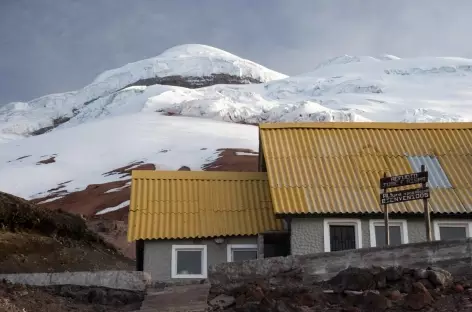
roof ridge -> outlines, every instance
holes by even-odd
[[[260,130],[271,129],[301,129],[305,128],[314,129],[377,129],[410,130],[433,129],[472,129],[472,122],[440,122],[418,123],[394,122],[292,122],[288,123],[263,123],[259,124]]]

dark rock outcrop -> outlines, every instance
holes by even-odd
[[[204,87],[210,86],[218,84],[243,84],[260,83],[262,82],[251,77],[243,77],[225,74],[213,74],[209,76],[203,76],[199,77],[195,76],[176,76],[156,77],[144,79],[141,79],[123,88],[124,89],[128,87],[135,86],[147,86],[159,84],[164,85],[176,86],[194,89]]]

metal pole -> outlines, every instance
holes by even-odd
[[[431,242],[432,240],[431,226],[430,217],[430,212],[429,210],[428,199],[426,198],[423,199],[424,213],[425,222],[426,238],[428,242]],[[421,172],[425,172],[425,166],[423,165],[421,165]],[[422,184],[422,188],[426,188],[427,186],[427,182],[423,183]]]
[[[384,214],[384,218],[385,236],[385,245],[388,246],[389,246],[390,242],[389,227],[389,220],[388,209],[388,205],[386,204],[383,205]],[[382,193],[386,193],[386,188],[384,188]],[[384,178],[388,177],[387,176],[386,172],[385,174],[384,172]]]

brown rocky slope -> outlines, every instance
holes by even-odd
[[[297,269],[274,276],[256,277],[243,281],[231,281],[224,285],[212,286],[209,303],[213,311],[224,311],[228,312],[247,311],[301,312],[318,311],[335,312],[388,311],[392,312],[407,311],[455,311],[459,312],[472,311],[472,291],[470,280],[466,276],[454,277],[447,271],[437,268],[418,268],[414,269],[398,267],[374,267],[369,269],[355,268],[349,268],[340,272],[329,281],[321,283],[308,283],[304,281],[302,271]]]
[[[77,215],[58,210],[45,209],[15,196],[0,192],[0,273],[60,272],[65,271],[93,271],[97,270],[120,269],[128,270],[134,268],[134,262],[121,254],[110,244],[106,242],[98,235],[89,229],[84,219]]]

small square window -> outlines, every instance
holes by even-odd
[[[408,239],[407,224],[406,220],[390,220],[389,222],[390,246],[394,246],[408,243]],[[370,231],[371,247],[382,247],[386,246],[385,239],[385,227],[384,220],[370,220]]]
[[[399,225],[397,226],[389,226],[390,241],[390,245],[399,245],[402,243],[401,240],[401,229]],[[376,225],[375,228],[376,246],[378,247],[382,247],[386,245],[385,240],[385,226]]]
[[[231,244],[227,245],[227,261],[230,262],[235,262],[240,261],[257,259],[258,253],[258,249],[256,244],[243,245],[235,244]]]
[[[206,278],[207,274],[207,250],[205,245],[172,245],[172,278]]]
[[[465,226],[458,227],[444,226],[440,226],[439,228],[441,240],[450,240],[466,238],[467,236],[467,230]]]
[[[434,230],[434,235],[436,240],[446,240],[463,239],[471,236],[472,222],[463,221],[455,220],[439,220],[433,222]]]

